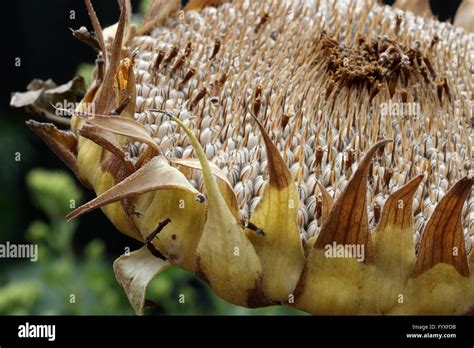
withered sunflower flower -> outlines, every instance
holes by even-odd
[[[474,226],[472,113],[474,36],[454,26],[368,1],[192,1],[182,10],[178,1],[154,0],[140,29],[129,25],[130,3],[122,0],[118,25],[102,30],[89,0],[85,0],[96,36],[82,28],[73,34],[99,51],[93,83],[70,119],[70,130],[61,130],[51,124],[28,121],[28,125],[59,155],[86,187],[94,189],[98,197],[68,214],[70,220],[99,207],[119,231],[144,243],[143,248],[118,258],[113,268],[135,311],[142,315],[147,284],[168,266],[180,267],[205,280],[216,294],[237,306],[256,307],[281,304],[316,314],[467,314],[474,307],[473,242]]]

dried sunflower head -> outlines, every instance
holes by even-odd
[[[115,260],[114,269],[136,312],[142,314],[147,283],[170,264],[188,270],[207,281],[217,294],[233,304],[249,307],[283,304],[317,314],[465,314],[474,306],[474,277],[469,273],[474,260],[472,254],[474,201],[471,194],[473,161],[472,68],[473,36],[433,19],[425,19],[372,2],[320,1],[308,4],[294,1],[192,1],[181,11],[178,1],[154,1],[140,30],[128,25],[130,4],[121,0],[122,13],[117,25],[102,31],[89,0],[85,0],[96,34],[76,33],[82,40],[100,49],[94,83],[73,114],[70,131],[62,131],[50,124],[28,123],[68,165],[86,186],[94,189],[98,197],[69,214],[70,219],[100,207],[119,231],[145,243],[144,248]]]

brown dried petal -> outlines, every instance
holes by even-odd
[[[327,220],[323,225],[320,233],[314,247],[318,249],[323,249],[334,242],[339,245],[365,245],[365,263],[373,263],[373,248],[368,223],[366,200],[367,180],[369,168],[373,157],[378,149],[391,141],[387,140],[382,140],[373,145],[367,152],[342,193],[335,202]]]
[[[446,194],[437,205],[424,230],[421,242],[420,249],[412,276],[417,277],[439,263],[445,263],[454,267],[461,276],[469,277],[469,270],[462,228],[461,215],[463,204],[469,193],[474,180],[466,177],[457,182]]]
[[[100,45],[97,39],[90,33],[86,27],[83,26],[76,30],[71,29],[73,34],[73,36],[93,49],[97,51],[101,51]]]
[[[30,129],[32,129],[48,146],[75,174],[82,182],[82,180],[79,176],[76,160],[77,154],[77,137],[71,132],[58,130],[53,124],[45,123],[40,123],[33,120],[26,121],[26,123]]]

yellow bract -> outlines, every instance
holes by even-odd
[[[208,211],[207,218],[196,253],[196,271],[198,275],[205,279],[219,296],[232,303],[245,306],[255,306],[264,300],[259,288],[262,276],[262,266],[253,246],[243,232],[242,228],[229,209],[218,187],[210,166],[201,146],[191,131],[177,118],[172,116],[173,120],[181,126],[191,140],[201,165],[208,198]]]
[[[246,234],[254,246],[263,266],[263,290],[267,297],[273,301],[280,302],[287,302],[297,283],[304,265],[304,253],[297,223],[297,217],[299,206],[299,198],[297,190],[290,173],[285,163],[260,122],[256,120],[259,126],[266,146],[270,179],[266,185],[262,196],[250,220],[257,227],[263,229],[263,235],[258,234],[251,230],[247,229]]]

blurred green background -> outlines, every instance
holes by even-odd
[[[76,29],[83,25],[91,27],[82,0],[50,0],[39,2],[35,0],[23,0],[8,4],[12,22],[21,27],[8,38],[9,51],[1,58],[7,60],[1,67],[6,69],[1,87],[0,132],[0,244],[13,243],[33,243],[38,245],[39,257],[37,263],[26,259],[0,259],[0,315],[134,315],[125,293],[115,279],[112,267],[113,260],[127,249],[136,250],[142,245],[118,232],[99,210],[72,222],[65,222],[64,217],[73,207],[93,198],[93,193],[83,188],[68,169],[24,123],[29,118],[45,121],[35,115],[29,115],[23,110],[9,108],[10,92],[25,90],[28,83],[34,78],[46,79],[51,77],[57,84],[65,83],[78,73],[90,82],[95,55],[90,49],[73,38],[68,27]],[[146,314],[297,314],[302,312],[277,307],[252,310],[231,305],[220,299],[209,290],[208,286],[193,275],[174,267],[166,271],[150,284],[147,297],[158,305],[146,310]],[[104,27],[114,23],[118,17],[116,0],[93,2]],[[133,1],[135,12],[142,13],[148,1]],[[17,56],[23,61],[20,67],[13,66]],[[179,302],[179,294],[185,294],[185,304]],[[75,19],[69,19],[70,10],[75,10]],[[140,14],[133,19],[140,22]]]

